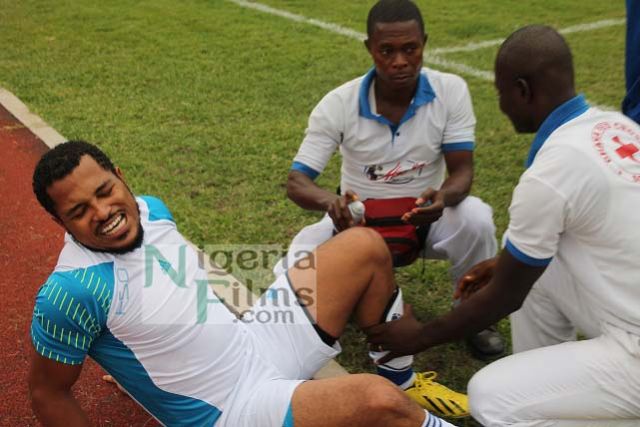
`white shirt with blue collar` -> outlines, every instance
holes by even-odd
[[[136,401],[164,425],[213,426],[231,403],[230,394],[240,379],[247,363],[245,355],[250,347],[244,326],[211,291],[206,274],[196,253],[178,231],[171,213],[159,199],[145,196],[137,198],[144,235],[143,246],[128,253],[119,255],[88,250],[68,235],[54,271],[40,290],[36,298],[31,331],[32,344],[41,356],[69,365],[82,364],[86,356],[90,356],[118,381]]]
[[[533,142],[527,162],[527,168],[514,191],[510,211],[510,222],[505,237],[505,249],[523,263],[534,266],[546,266],[557,258],[576,282],[589,304],[590,313],[595,319],[615,325],[635,334],[640,334],[640,228],[637,223],[640,210],[640,126],[618,112],[606,112],[590,107],[581,94],[561,105],[548,116],[541,126]]]
[[[324,170],[334,152],[339,149],[343,158],[341,172],[341,189],[343,193],[347,190],[355,191],[361,199],[376,198],[417,197],[429,187],[438,188],[443,184],[446,167],[443,154],[447,152],[474,149],[474,131],[476,122],[468,88],[463,79],[455,75],[423,68],[420,74],[415,96],[400,123],[396,125],[377,113],[374,86],[375,69],[370,70],[367,74],[348,82],[328,93],[314,109],[310,116],[304,139],[293,163],[292,170],[299,171],[314,179]]]

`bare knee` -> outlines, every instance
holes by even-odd
[[[391,255],[385,242],[378,232],[369,228],[363,227],[353,227],[341,233],[344,239],[348,239],[349,246],[353,247],[354,251],[362,256],[363,259],[376,265],[387,266],[391,267],[392,263]]]
[[[373,425],[392,425],[393,422],[397,425],[402,425],[401,421],[406,421],[410,425],[418,425],[424,417],[424,411],[415,404],[397,387],[387,380],[377,375],[367,374],[363,374],[363,380],[368,385],[361,388],[362,394],[362,413],[366,413]]]

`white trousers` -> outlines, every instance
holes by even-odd
[[[469,196],[456,206],[444,208],[442,217],[431,225],[425,244],[424,257],[428,259],[447,259],[451,262],[450,273],[454,284],[470,268],[479,262],[495,256],[497,249],[493,219],[493,213],[491,207],[478,198]],[[289,248],[287,257],[279,261],[273,269],[277,277],[319,245],[330,239],[333,235],[333,222],[329,216],[325,215],[321,221],[303,228],[294,238]]]
[[[640,426],[640,338],[611,324],[600,322],[595,305],[590,301],[583,284],[577,283],[559,259],[555,258],[528,295],[521,309],[511,316],[514,354],[491,364],[478,372],[469,383],[468,389],[471,413],[484,426],[548,427],[553,426],[612,426]],[[587,338],[576,342],[577,331]]]

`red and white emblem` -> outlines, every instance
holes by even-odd
[[[594,127],[591,134],[593,144],[600,156],[615,173],[632,182],[640,183],[640,133],[634,128],[624,123],[616,122],[601,122]]]

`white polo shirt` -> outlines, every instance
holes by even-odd
[[[450,151],[473,150],[475,121],[469,90],[463,79],[455,75],[422,68],[415,96],[406,114],[397,125],[377,114],[374,90],[375,69],[370,70],[366,75],[350,81],[328,93],[311,113],[305,136],[291,169],[302,172],[314,179],[323,171],[335,151],[339,149],[343,158],[341,173],[341,191],[352,190],[362,199],[373,198],[417,197],[429,187],[440,188],[446,169],[443,154]]]
[[[594,308],[593,317],[612,323],[636,334],[640,334],[640,229],[638,215],[640,211],[640,126],[621,114],[589,108],[582,96],[577,96],[559,107],[544,121],[533,143],[528,162],[529,167],[522,176],[514,192],[510,212],[510,222],[506,237],[506,249],[519,260],[532,266],[545,266],[556,256],[570,269],[569,273],[581,283],[588,299]]]

